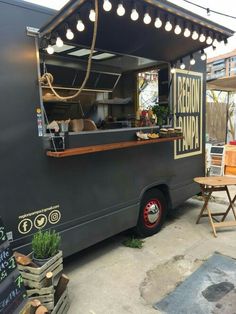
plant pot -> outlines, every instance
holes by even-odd
[[[42,266],[52,258],[50,257],[51,258],[39,259],[34,257],[34,252],[32,255],[32,261],[36,264],[41,267]]]

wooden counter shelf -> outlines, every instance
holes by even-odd
[[[168,142],[174,142],[172,141],[183,139],[182,135],[179,137],[159,138],[157,139],[129,141],[123,142],[113,143],[98,145],[88,146],[76,148],[67,149],[64,151],[55,152],[53,151],[47,151],[47,156],[56,158],[60,158],[78,155],[88,154],[93,153],[111,150],[120,149],[139,146],[144,145],[159,143]]]

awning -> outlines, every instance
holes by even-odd
[[[236,91],[236,76],[231,76],[233,77],[226,77],[213,80],[207,82],[207,89],[213,90],[224,91],[229,91],[227,92],[233,91],[231,92]]]
[[[174,62],[197,51],[200,51],[213,43],[206,42],[207,37],[221,41],[227,41],[228,37],[232,36],[234,32],[224,27],[164,0],[138,0],[134,1],[106,0],[112,4],[112,9],[108,12],[103,9],[103,0],[99,0],[99,15],[98,30],[95,50],[120,55],[137,56],[154,60],[170,62]],[[88,0],[71,0],[56,16],[40,29],[39,36],[45,48],[45,41],[49,44],[54,41],[56,36],[60,36],[65,44],[72,46],[72,49],[61,51],[62,55],[75,52],[72,56],[76,57],[77,47],[90,48],[93,34],[93,23],[89,18],[89,13],[93,5],[94,1]],[[78,32],[76,26],[78,19],[82,20],[85,27],[84,31]],[[117,6],[122,3],[126,13],[122,16],[117,15]],[[66,38],[66,28],[70,28],[75,36],[71,41]],[[131,12],[135,8],[139,15],[139,19],[134,22],[131,18]],[[151,17],[151,23],[147,25],[143,22],[143,18],[146,13]],[[163,25],[159,29],[154,26],[155,19],[159,17]],[[172,31],[166,31],[164,27],[168,21],[172,24]],[[190,29],[190,37],[185,37],[184,32],[185,29]],[[193,31],[197,35],[197,39],[192,39]],[[176,30],[176,25],[180,25],[180,29]],[[175,34],[181,31],[181,34]]]

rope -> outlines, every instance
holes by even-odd
[[[44,73],[40,80],[41,82],[45,82],[45,80],[53,93],[58,99],[65,100],[69,100],[75,98],[79,96],[83,90],[89,78],[91,69],[92,62],[92,58],[94,51],[96,42],[98,26],[98,0],[95,0],[95,18],[93,35],[91,49],[89,56],[88,61],[87,69],[85,78],[81,86],[77,92],[73,95],[69,96],[63,96],[59,95],[52,85],[53,81],[53,75],[50,73]]]

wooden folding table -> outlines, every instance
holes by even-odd
[[[216,230],[218,228],[227,227],[231,227],[236,226],[236,214],[234,206],[234,203],[236,199],[236,194],[232,201],[228,188],[228,186],[232,185],[236,185],[236,178],[229,177],[225,176],[213,176],[211,177],[200,177],[194,178],[194,181],[199,184],[201,189],[204,200],[204,204],[197,219],[196,223],[199,223],[201,217],[208,217],[213,230],[214,236],[217,237]],[[209,209],[208,204],[211,194],[216,191],[225,191],[228,197],[229,205],[225,212],[213,212]],[[225,221],[226,218],[230,211],[231,209],[234,216],[234,220],[229,220]],[[216,219],[215,216],[222,216],[221,220]]]

